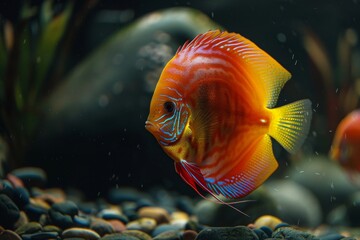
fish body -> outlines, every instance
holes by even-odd
[[[351,174],[360,173],[360,110],[355,110],[346,116],[339,124],[336,130],[331,149],[330,153],[330,157],[335,160],[346,170]]]
[[[198,35],[194,40],[183,45],[165,67],[156,86],[150,106],[150,112],[145,126],[155,137],[165,152],[174,160],[176,170],[185,181],[199,193],[201,188],[218,199],[219,194],[231,199],[239,198],[245,196],[262,184],[275,170],[279,166],[273,155],[271,137],[275,138],[288,152],[294,152],[298,150],[305,138],[309,129],[311,116],[311,101],[303,100],[277,108],[274,107],[282,87],[291,76],[281,65],[250,41],[236,33],[221,32],[217,30]]]

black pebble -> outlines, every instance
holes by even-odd
[[[2,226],[6,228],[12,228],[15,222],[19,219],[20,215],[19,209],[18,208],[15,204],[8,196],[4,194],[0,194],[0,226]]]
[[[78,214],[79,210],[77,205],[74,202],[70,201],[64,201],[66,202],[57,203],[53,204],[51,208],[53,210],[57,212],[59,212],[63,214],[69,215],[72,217]]]
[[[219,227],[207,228],[201,231],[198,235],[196,239],[199,240],[220,240],[224,239],[229,240],[236,240],[240,239],[245,240],[258,240],[258,236],[251,230],[248,228],[244,226],[239,226],[235,227]]]

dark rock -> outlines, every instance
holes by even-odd
[[[259,240],[266,239],[270,237],[271,237],[271,235],[269,236],[267,233],[260,229],[254,229],[253,232],[257,235]]]
[[[271,236],[273,232],[272,229],[266,226],[263,226],[259,229],[261,230],[267,234],[267,236],[271,237],[269,236]]]
[[[181,231],[173,230],[168,230],[170,231],[166,231],[161,233],[152,239],[157,240],[182,240],[182,233]]]
[[[48,213],[48,209],[47,209],[42,206],[38,205],[34,203],[30,203],[24,206],[24,210],[31,221],[38,221],[40,219],[41,215],[46,214]]]
[[[23,207],[29,203],[30,199],[30,195],[27,189],[22,187],[17,187],[19,188],[14,188],[13,192],[13,196],[12,198],[14,202],[18,207],[22,209]]]
[[[198,233],[192,230],[187,230],[183,232],[182,235],[182,239],[185,240],[195,240],[198,234]]]
[[[136,190],[132,188],[113,188],[115,189],[111,189],[109,192],[108,198],[110,203],[116,204],[120,204],[127,201],[131,202],[135,202],[143,197],[142,196],[137,190]]]
[[[289,227],[291,226],[287,223],[282,223],[278,224],[277,226],[275,226],[274,230],[278,229],[279,228],[285,227]]]
[[[254,222],[257,217],[265,214],[276,215],[276,211],[277,211],[274,200],[265,187],[261,186],[249,195],[243,199],[245,201],[231,205],[239,210],[248,215],[247,216],[239,212],[224,204],[218,204],[218,203],[206,200],[205,199],[198,202],[195,207],[195,214],[198,218],[200,224],[212,226],[227,227],[229,226],[246,225],[250,222]],[[230,200],[220,198],[225,202]]]
[[[231,240],[236,240],[240,239],[245,240],[258,240],[257,236],[253,231],[246,227],[242,226],[239,226],[235,227],[219,227],[207,228],[201,231],[198,235],[196,239],[197,240],[224,240],[222,239]]]
[[[77,206],[74,202],[70,201],[64,201],[66,202],[57,203],[53,204],[51,208],[56,211],[61,213],[65,215],[69,215],[73,217],[74,216],[78,214],[79,210]]]
[[[74,202],[70,201],[64,201],[66,202],[57,203],[53,204],[50,210],[49,211],[49,216],[52,223],[62,228],[68,228],[74,226],[73,217],[78,214],[78,210],[79,211],[77,206]]]
[[[22,238],[16,233],[10,230],[5,230],[1,232],[0,233],[0,240],[22,240]]]
[[[327,156],[316,156],[312,155],[307,159],[303,159],[297,162],[297,164],[290,168],[287,174],[290,179],[304,186],[313,193],[321,204],[322,212],[325,213],[330,212],[334,205],[335,197],[336,199],[336,203],[344,203],[348,198],[348,196],[355,192],[358,189],[350,181],[344,170],[335,161],[331,161]],[[304,196],[300,198],[306,200]],[[283,220],[287,222],[287,220],[279,217]]]
[[[34,233],[39,232],[42,230],[42,226],[39,223],[35,222],[30,222],[17,228],[15,232],[20,235],[26,234],[30,234]]]
[[[202,225],[201,225],[195,221],[191,220],[189,220],[185,225],[184,229],[187,230],[192,230],[198,233],[199,232],[203,230],[204,229],[206,228]]]
[[[291,240],[297,240],[301,239],[312,240],[319,240],[319,238],[318,238],[313,235],[309,233],[294,229],[290,227],[280,227],[282,228],[278,228],[273,232],[272,237],[273,238],[277,238]]]
[[[21,236],[23,240],[42,240],[55,239],[59,236],[58,232],[39,232],[37,233],[29,234],[25,234]]]
[[[13,196],[14,187],[12,185],[8,180],[1,180],[0,178],[0,193],[3,194],[7,195],[10,198],[14,197]]]
[[[312,192],[307,189],[303,186],[289,179],[284,180],[277,180],[269,181],[264,185],[269,189],[269,193],[273,200],[276,206],[277,212],[274,216],[278,217],[283,221],[293,225],[300,224],[301,226],[314,227],[318,226],[321,222],[323,217],[322,212],[321,206],[318,200]]]
[[[82,227],[86,228],[90,226],[90,219],[86,217],[76,216],[74,216],[73,219],[74,226],[78,227]]]
[[[46,173],[42,169],[34,167],[26,167],[22,168],[16,169],[11,172],[11,174],[16,176],[16,177],[20,178],[27,187],[38,186],[42,187],[46,183],[47,179]]]
[[[128,223],[129,219],[123,214],[120,211],[111,209],[104,209],[98,213],[98,217],[102,218],[106,220],[114,220],[114,219],[122,221],[124,223]]]
[[[143,207],[148,207],[155,206],[155,203],[152,201],[148,199],[144,198],[140,199],[138,199],[136,203],[136,210],[137,210]]]
[[[348,198],[346,205],[347,211],[347,215],[350,225],[356,227],[360,225],[360,191],[357,191]]]
[[[175,202],[176,206],[178,209],[187,213],[190,215],[193,215],[194,213],[194,205],[189,197],[187,197],[181,196],[183,197],[176,198]]]
[[[158,226],[157,226],[152,233],[152,236],[155,237],[165,232],[173,231],[178,232],[182,230],[184,230],[182,226],[176,225],[167,224],[163,224]]]
[[[139,240],[139,238],[137,237],[124,234],[120,233],[113,233],[115,234],[110,234],[105,236],[99,239],[102,240]]]
[[[114,230],[111,224],[104,220],[99,218],[93,218],[90,225],[90,229],[94,230],[96,232],[101,236],[105,236],[103,235],[114,233]]]
[[[71,238],[75,237],[80,238],[78,237],[83,238],[90,240],[95,240],[100,238],[99,234],[92,230],[83,228],[71,228],[64,230],[62,233],[62,238]]]
[[[329,234],[325,236],[322,236],[321,235],[320,240],[337,240],[344,239],[345,237],[337,233],[332,233],[334,234]]]
[[[65,215],[52,209],[50,209],[49,212],[49,216],[51,223],[52,223],[57,226],[64,229],[72,227],[74,223],[73,222],[72,217],[69,215]]]
[[[12,228],[13,226],[19,218],[20,217],[20,213],[18,208],[15,204],[8,196],[4,194],[0,194],[0,225],[6,228]]]

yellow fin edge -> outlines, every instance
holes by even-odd
[[[305,140],[309,131],[312,115],[311,105],[311,101],[307,99],[304,99],[271,110],[272,114],[272,118],[269,130],[269,135],[277,141],[290,153],[294,153],[299,150],[301,146]]]

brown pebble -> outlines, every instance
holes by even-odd
[[[42,199],[38,197],[34,197],[36,198],[30,198],[30,203],[34,204],[35,205],[39,206],[45,209],[50,209],[50,205],[45,201]]]
[[[280,219],[271,215],[264,215],[255,220],[254,224],[255,228],[259,228],[263,226],[266,226],[274,230],[276,226],[282,222]]]
[[[7,174],[7,178],[12,185],[16,188],[19,187],[24,187],[23,181],[19,178],[14,175],[10,174]]]
[[[114,219],[112,220],[107,220],[107,222],[109,222],[112,226],[114,230],[115,233],[120,233],[126,230],[126,227],[124,223],[119,220]]]
[[[9,230],[5,230],[1,232],[0,236],[0,240],[22,240],[22,239],[18,234],[13,231]]]
[[[89,229],[83,228],[70,228],[63,231],[62,236],[64,238],[84,238],[90,240],[96,240],[100,238],[100,235],[94,231]]]
[[[196,231],[191,230],[187,230],[183,232],[182,237],[183,240],[192,240],[196,239],[196,238],[198,234]]]
[[[142,207],[138,212],[140,218],[146,218],[144,217],[151,218],[152,218],[156,220],[158,225],[161,224],[170,222],[170,218],[169,213],[165,209],[158,207]]]
[[[156,228],[157,224],[156,220],[152,218],[143,217],[145,218],[140,218],[136,220],[132,221],[127,224],[126,223],[126,228],[130,230],[137,230],[142,231],[148,233],[150,233]]]

